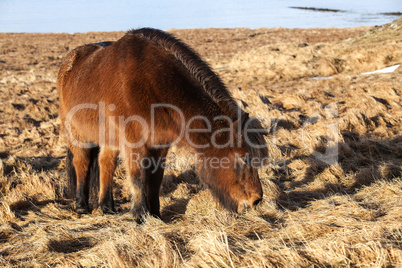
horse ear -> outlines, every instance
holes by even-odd
[[[249,113],[244,113],[240,118],[241,122],[240,120],[241,126],[241,131],[243,132],[245,128],[245,124],[248,122],[249,118]]]
[[[249,118],[249,114],[247,113],[242,113],[242,114],[234,123],[234,128],[238,136],[241,136],[243,135],[246,124],[248,122]],[[241,137],[237,137],[239,138]]]
[[[268,135],[268,131],[262,126],[260,121],[255,118],[250,118],[249,113],[244,112],[240,117],[239,119],[234,122],[235,130],[236,128],[236,133],[239,135],[243,135],[246,128],[249,130],[253,131],[253,130],[257,131],[260,135]]]

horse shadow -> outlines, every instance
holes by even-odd
[[[39,157],[17,157],[17,159],[28,166],[30,166],[33,170],[38,172],[52,170],[57,168],[61,162],[61,160],[65,157],[63,157],[41,156]]]
[[[53,157],[49,156],[31,157],[15,157],[15,160],[13,164],[9,164],[6,160],[11,155],[7,154],[8,155],[1,155],[0,158],[4,158],[3,167],[3,175],[10,184],[10,188],[17,188],[18,184],[22,183],[17,176],[9,175],[14,172],[18,172],[18,168],[22,168],[38,172],[50,171],[59,169],[61,162],[64,157]],[[55,199],[47,200],[40,199],[37,195],[27,196],[26,195],[25,200],[21,200],[14,202],[9,205],[10,209],[16,217],[22,220],[28,215],[30,211],[34,212],[36,214],[45,217],[49,216],[41,212],[42,208],[52,203],[57,203],[63,208],[71,207],[71,200],[65,200],[62,193],[63,189],[62,185],[56,180],[50,180],[49,183],[51,183],[54,188],[56,196]]]
[[[28,198],[24,200],[17,201],[9,205],[10,209],[17,218],[24,221],[31,211],[32,212],[42,218],[57,219],[48,214],[41,210],[49,204],[58,204],[59,208],[71,210],[73,206],[71,200],[58,199],[46,200],[39,200],[34,196]]]
[[[39,157],[15,157],[15,161],[11,164],[7,161],[11,155],[10,153],[6,152],[0,152],[0,159],[2,162],[2,171],[4,176],[7,176],[15,170],[17,166],[21,164],[37,172],[52,170],[58,168],[61,161],[64,157],[41,156]]]
[[[170,223],[178,219],[182,219],[185,214],[187,209],[187,206],[192,197],[198,193],[199,191],[203,189],[203,185],[201,185],[200,180],[197,174],[194,170],[190,169],[185,171],[181,173],[177,176],[171,175],[167,175],[168,179],[166,180],[167,182],[162,184],[161,196],[170,196],[174,199],[173,203],[162,208],[161,213],[162,220],[167,223]],[[187,191],[187,195],[179,195],[175,198],[174,192],[179,188],[181,184],[185,184],[185,187]]]
[[[282,209],[296,210],[307,207],[311,201],[319,200],[334,195],[352,195],[358,191],[361,187],[370,185],[379,180],[390,180],[402,176],[402,135],[391,139],[378,140],[366,135],[362,135],[356,132],[346,131],[341,132],[344,142],[339,142],[335,145],[331,147],[326,147],[322,146],[315,148],[315,152],[333,151],[337,151],[337,158],[335,163],[328,163],[324,161],[314,153],[309,155],[300,155],[283,162],[281,168],[274,170],[275,177],[274,181],[284,194],[277,202]],[[314,189],[309,189],[308,185],[313,182],[320,176],[325,176],[330,168],[336,167],[341,175],[335,175],[341,177],[349,174],[353,179],[346,184],[342,181],[321,183],[321,187]],[[302,178],[294,181],[288,176],[292,172],[289,166],[295,160],[301,160],[310,164],[305,170]],[[282,146],[281,151],[284,153],[289,152],[287,146]]]

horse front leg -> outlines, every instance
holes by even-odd
[[[149,206],[150,214],[155,217],[161,218],[160,211],[160,203],[159,196],[160,188],[163,177],[165,165],[166,156],[168,151],[167,147],[166,149],[149,149],[147,156],[147,162],[148,164],[145,170],[146,178],[145,177],[147,203]]]
[[[146,217],[149,212],[149,205],[147,201],[146,183],[146,172],[143,167],[144,165],[144,154],[133,150],[129,150],[131,151],[126,151],[126,167],[128,179],[130,185],[131,195],[131,212],[133,216],[137,223],[143,223]]]

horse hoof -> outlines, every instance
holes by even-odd
[[[138,217],[134,217],[135,222],[139,225],[141,225],[145,224],[146,220],[146,219],[145,215],[142,215]]]
[[[88,214],[89,212],[90,211],[86,208],[76,208],[76,213],[81,214]]]
[[[114,207],[110,207],[105,205],[101,205],[101,209],[104,215],[105,214],[116,214],[116,211]]]
[[[132,209],[131,212],[133,216],[133,217],[137,224],[144,224],[146,220],[146,218],[148,214],[144,209]]]

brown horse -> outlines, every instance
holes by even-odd
[[[99,180],[99,193],[98,202],[103,212],[111,214],[115,211],[112,192],[113,178],[119,153],[124,160],[132,193],[132,213],[139,222],[147,213],[160,217],[159,191],[164,172],[165,160],[169,147],[174,144],[191,146],[197,154],[200,178],[210,189],[221,205],[230,210],[239,213],[261,202],[263,194],[257,171],[259,161],[268,154],[263,134],[264,130],[258,120],[250,118],[237,104],[220,79],[202,59],[190,47],[166,32],[148,28],[128,31],[119,41],[85,45],[72,50],[64,60],[59,71],[57,84],[60,100],[60,116],[68,138],[67,164],[76,202],[77,213],[88,213],[89,192],[92,187],[90,183],[92,177]]]

